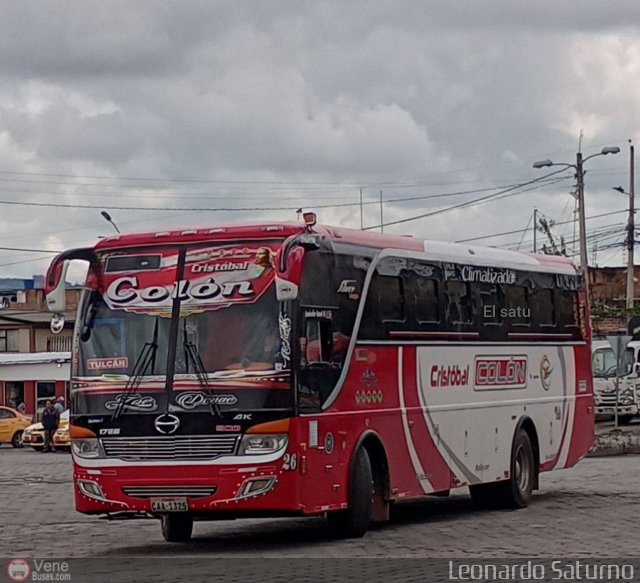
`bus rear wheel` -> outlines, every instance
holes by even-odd
[[[527,432],[521,428],[517,434],[513,443],[511,455],[510,477],[508,480],[494,483],[473,485],[469,489],[474,506],[479,509],[505,508],[510,509],[517,509],[527,507],[530,501],[536,478],[535,457],[531,441]]]
[[[369,455],[364,447],[360,447],[356,454],[350,478],[349,486],[348,509],[344,511],[333,512],[327,513],[327,520],[330,532],[336,538],[359,538],[365,535],[372,520],[374,487],[372,470]]]
[[[193,528],[193,517],[189,514],[165,514],[161,516],[161,527],[163,536],[166,542],[187,542],[191,539]]]

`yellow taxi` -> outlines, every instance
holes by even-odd
[[[0,406],[0,444],[5,443],[9,443],[17,448],[22,446],[22,437],[24,429],[28,427],[31,423],[31,419],[23,415],[18,411],[12,408],[4,406]]]
[[[60,420],[58,428],[54,434],[53,439],[53,446],[56,448],[70,450],[71,446],[71,442],[69,432],[69,411],[67,408],[60,416]],[[24,429],[22,436],[22,441],[24,445],[31,446],[34,450],[39,451],[44,448],[44,428],[41,422],[30,425]]]

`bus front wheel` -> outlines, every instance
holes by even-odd
[[[193,517],[189,514],[175,513],[177,514],[165,514],[161,516],[161,527],[163,536],[166,542],[187,542],[191,539],[193,528]]]
[[[349,486],[348,509],[344,511],[332,512],[327,514],[328,525],[332,535],[339,538],[359,538],[365,535],[372,520],[374,487],[373,476],[369,455],[364,447],[360,447],[357,452],[352,469]]]

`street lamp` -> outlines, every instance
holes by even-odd
[[[112,225],[118,234],[120,234],[120,232],[117,226],[108,212],[104,211],[101,211],[101,214],[104,219]]]
[[[588,260],[586,240],[586,221],[584,203],[584,175],[583,164],[588,160],[597,156],[612,154],[616,154],[620,152],[620,148],[615,146],[613,147],[605,147],[598,153],[589,156],[583,159],[581,151],[576,154],[576,164],[564,163],[555,163],[549,159],[538,161],[533,164],[533,168],[539,169],[540,168],[554,166],[562,166],[566,168],[573,168],[575,171],[575,177],[577,180],[577,192],[579,208],[580,252],[580,264],[585,280],[585,285],[588,291]]]

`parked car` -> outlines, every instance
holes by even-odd
[[[0,444],[5,443],[10,443],[16,448],[22,446],[22,440],[23,430],[31,424],[31,419],[22,414],[15,409],[4,406],[0,406]]]
[[[69,409],[60,414],[60,421],[59,426],[53,437],[53,443],[54,447],[62,449],[70,450],[71,446],[71,442],[69,432]],[[41,451],[44,446],[44,428],[41,422],[30,425],[24,429],[22,436],[23,443],[30,446],[37,451]]]

